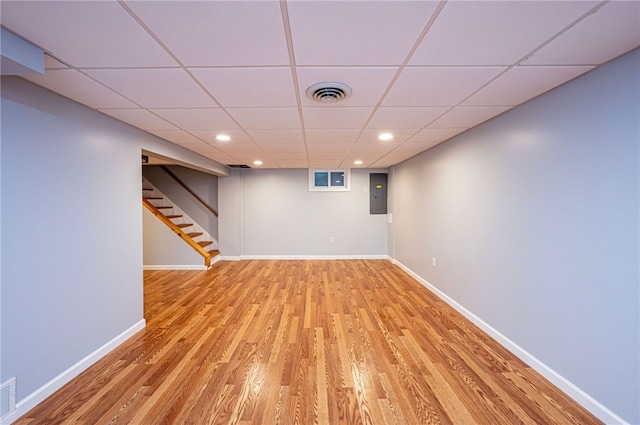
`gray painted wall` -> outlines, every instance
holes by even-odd
[[[143,262],[144,266],[197,266],[204,267],[204,261],[203,257],[176,234],[152,213],[143,207]]]
[[[220,233],[221,255],[226,256],[234,252],[248,256],[387,256],[387,215],[369,215],[369,193],[363,190],[369,186],[369,173],[387,171],[383,170],[351,169],[351,192],[309,192],[308,169],[265,170],[255,169],[243,169],[236,172],[230,177],[220,178]],[[232,214],[240,212],[241,222],[227,222],[227,211]],[[329,237],[334,237],[334,243],[330,243]]]
[[[1,236],[1,351],[0,381],[17,377],[17,399],[18,403],[143,319],[141,170],[140,157],[142,149],[185,162],[193,162],[209,172],[226,173],[228,168],[187,150],[49,92],[16,77],[2,77],[1,132],[1,187],[2,191]]]
[[[131,143],[123,126],[104,131],[110,119],[15,78],[2,78],[2,252],[2,380],[17,376],[17,401],[22,399],[113,338],[143,319],[141,273],[141,219],[140,186],[133,183],[141,180],[139,144]]]
[[[241,255],[241,234],[242,222],[241,218],[242,214],[241,200],[242,196],[242,177],[240,169],[231,169],[229,176],[218,178],[219,208],[219,249],[221,257],[234,257],[239,258]]]
[[[151,183],[213,237],[218,239],[218,218],[183,188],[159,166],[153,165],[147,165],[142,168],[143,176],[148,179]],[[180,166],[167,166],[171,171],[191,190],[216,212],[218,208],[218,177],[210,174]]]
[[[640,423],[640,316],[639,233],[640,54],[637,50],[395,167],[396,259],[630,423]],[[431,257],[437,257],[437,268],[431,267]]]

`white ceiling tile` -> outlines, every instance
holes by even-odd
[[[433,142],[438,143],[446,140],[450,138],[467,130],[467,128],[458,128],[436,129],[427,128],[422,130],[417,134],[407,141],[407,143],[424,143]]]
[[[486,121],[510,109],[510,106],[457,106],[449,112],[429,125],[429,128],[461,128],[465,127],[469,128]]]
[[[344,158],[341,167],[349,167],[357,160],[369,163],[373,163],[379,160],[387,155],[382,154],[376,155],[372,154],[364,156],[357,154],[351,153]]]
[[[244,164],[243,162],[233,157],[228,155],[221,152],[214,151],[210,151],[206,153],[200,153],[205,156],[216,161],[226,165],[239,164]]]
[[[260,107],[297,106],[291,69],[280,67],[267,67],[265,68],[190,68],[190,70],[223,107]]]
[[[385,157],[371,164],[370,168],[389,168],[392,166],[397,164],[399,162],[394,162]]]
[[[307,159],[307,154],[305,153],[293,153],[282,152],[278,153],[267,153],[268,157],[273,160],[277,161],[284,160],[291,160],[306,161]]]
[[[44,48],[46,75],[28,77],[31,81],[95,109],[102,110],[150,132],[222,163],[251,164],[258,156],[266,162],[262,167],[351,166],[356,154],[369,166],[390,166],[443,141],[513,106],[548,90],[592,68],[572,66],[602,63],[640,45],[640,1],[614,1],[598,3],[589,0],[555,2],[529,1],[441,1],[442,10],[420,44],[419,37],[439,3],[434,1],[166,1],[107,0],[98,2],[2,1],[1,26]],[[304,94],[308,86],[321,81],[344,82],[353,88],[352,96],[337,104],[312,103]],[[295,70],[291,70],[284,24],[290,24]],[[396,134],[394,141],[382,143],[375,138],[382,129]],[[509,65],[542,46],[532,57],[512,69]],[[233,139],[224,143],[214,138],[223,132]],[[391,87],[400,66],[409,61]],[[186,70],[173,60],[171,54],[187,66]],[[416,50],[412,58],[407,57],[414,46]]]
[[[235,162],[239,160],[238,159],[213,147],[206,144],[186,144],[180,145],[191,150],[197,153],[226,164],[231,163],[227,161]]]
[[[211,107],[217,106],[214,102],[182,69],[172,69],[88,69],[86,73],[114,90],[146,108],[188,108]]]
[[[276,161],[278,165],[282,168],[309,168],[309,164],[307,160],[308,159],[302,159],[300,160],[278,160]]]
[[[259,152],[261,155],[265,155],[262,151],[255,149],[258,148],[254,145],[248,144],[236,144],[238,145],[231,144],[226,145],[220,145],[216,146],[216,148],[227,154],[231,155],[235,157],[248,156],[252,156],[255,152]]]
[[[415,128],[423,128],[447,111],[451,107],[379,107],[376,111],[366,128],[375,129]]]
[[[384,154],[393,150],[400,145],[400,143],[390,142],[381,143],[375,144],[361,143],[357,142],[353,147],[350,154],[358,154],[362,156],[371,155],[375,156],[377,155]]]
[[[342,162],[342,158],[338,159],[323,159],[309,158],[309,168],[339,168]]]
[[[149,131],[152,130],[177,130],[175,126],[161,118],[144,109],[101,109],[98,111],[138,128]]]
[[[416,155],[412,153],[398,152],[399,153],[393,152],[387,155],[386,155],[372,165],[372,167],[389,167],[396,164],[400,163]]]
[[[437,2],[425,1],[412,2],[357,1],[301,1],[287,3],[296,60],[297,65],[397,65],[402,63],[435,9]]]
[[[307,144],[321,144],[344,143],[351,144],[355,142],[359,136],[360,130],[358,129],[328,129],[324,130],[318,129],[308,129],[305,131]]]
[[[205,145],[205,143],[199,139],[185,131],[181,130],[150,130],[149,132],[159,137],[177,144],[183,145],[187,144],[200,145]]]
[[[239,123],[244,129],[251,130],[261,130],[265,129],[269,130],[278,129],[297,129],[301,128],[299,113],[297,107],[291,107],[287,108],[227,108],[227,110]]]
[[[234,144],[254,144],[253,140],[244,132],[240,130],[226,130],[222,131],[212,130],[190,130],[189,132],[195,136],[210,144],[214,146],[223,146],[231,143]],[[219,141],[215,138],[220,134],[224,134],[231,137],[231,141]]]
[[[226,145],[224,146],[214,147],[221,151],[225,154],[230,156],[238,160],[242,163],[248,163],[256,159],[264,159],[266,154],[255,146],[247,145]],[[215,149],[212,146],[211,149]]]
[[[348,85],[352,90],[350,97],[340,101],[339,107],[365,106],[376,105],[387,88],[398,68],[394,67],[354,67],[350,68],[344,67],[298,67],[297,72],[302,106],[314,106],[335,107],[335,104],[318,102],[309,98],[306,94],[307,89],[312,85],[323,82],[338,82]]]
[[[151,109],[151,111],[177,126],[186,130],[238,130],[238,126],[233,121],[221,108],[193,108],[191,109]]]
[[[257,144],[265,144],[269,143],[280,144],[302,144],[304,140],[302,132],[299,130],[252,130],[247,131]]]
[[[386,141],[382,141],[378,138],[380,134],[388,132],[383,130],[375,129],[365,129],[362,133],[358,140],[358,143],[373,143],[380,144],[399,143],[403,142],[415,134],[420,130],[418,129],[393,129],[393,131],[387,131],[393,135],[393,139]]]
[[[58,60],[47,54],[44,55],[44,60],[45,70],[67,69],[69,69],[69,67]]]
[[[441,142],[415,142],[413,143],[404,143],[396,148],[393,152],[396,153],[405,153],[416,154],[424,151],[432,147],[437,144]]]
[[[446,5],[410,60],[409,65],[512,65],[592,8],[597,5],[598,1],[450,1]]]
[[[346,153],[328,152],[315,152],[313,153],[309,153],[309,158],[312,159],[335,160],[343,160]]]
[[[24,76],[24,78],[34,83],[92,108],[136,108],[137,105],[124,97],[90,78],[77,70],[69,69],[47,69],[44,75],[33,75]]]
[[[544,67],[529,67],[519,66],[511,69],[478,92],[462,104],[470,106],[474,105],[478,106],[487,105],[517,105],[560,85],[594,68],[586,66]]]
[[[351,143],[308,143],[307,148],[310,154],[323,153],[341,154],[345,154],[352,148],[353,144]]]
[[[289,154],[290,153],[301,153],[306,155],[305,144],[264,144],[260,147],[266,152],[270,154],[285,153]]]
[[[308,129],[361,129],[370,115],[373,109],[372,107],[303,107],[304,126]]]
[[[165,67],[176,66],[176,63],[154,40],[125,10],[117,1],[2,1],[1,23],[63,61],[75,67]]]
[[[128,1],[127,4],[178,58],[185,66],[236,66],[289,65],[289,59],[280,6],[276,1],[257,2],[253,1]],[[189,30],[184,30],[186,22]]]
[[[407,67],[402,73],[383,102],[382,106],[454,106],[505,70],[505,67]]]
[[[529,65],[594,65],[601,64],[637,47],[640,45],[640,1],[610,1],[602,6],[597,12],[586,17],[576,25],[549,43],[522,64]]]

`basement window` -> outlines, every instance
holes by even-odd
[[[309,169],[309,191],[350,191],[350,169]]]

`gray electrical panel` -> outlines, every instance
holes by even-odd
[[[387,214],[387,189],[388,173],[371,173],[370,176],[370,214]]]

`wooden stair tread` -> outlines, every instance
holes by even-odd
[[[180,228],[183,228],[192,226],[194,224],[188,223],[183,223],[175,225]]]
[[[184,217],[181,215],[165,215],[165,217],[171,219]]]
[[[212,258],[218,255],[219,255],[219,250],[211,250],[209,251],[208,252],[208,253]]]
[[[151,188],[142,188],[143,191],[152,191],[155,189]]]
[[[214,243],[211,241],[201,241],[197,242],[201,247],[205,247]]]
[[[188,236],[192,238],[197,237],[203,235],[203,232],[189,232],[191,233],[187,233],[187,237]]]
[[[156,206],[156,208],[160,210],[161,209],[171,209],[174,207],[170,206]]]
[[[160,197],[144,197],[145,200],[161,200],[164,198]]]

